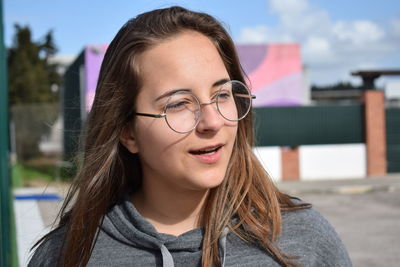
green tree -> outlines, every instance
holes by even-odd
[[[32,39],[30,30],[28,26],[21,27],[20,25],[15,25],[16,32],[14,38],[12,46],[8,49],[8,73],[9,89],[10,105],[26,103],[49,103],[58,101],[57,92],[51,89],[59,86],[61,82],[61,78],[57,71],[57,65],[49,63],[49,58],[55,54],[57,50],[53,40],[52,32],[50,30],[41,41],[35,42]]]
[[[358,86],[356,86],[349,82],[337,82],[336,84],[324,86],[312,85],[311,90],[314,91],[333,90],[353,90],[358,89],[356,90],[364,89],[364,87],[362,85]]]
[[[40,40],[36,42],[32,40],[32,36],[31,31],[28,26],[15,25],[15,33],[12,46],[8,50],[8,66],[9,98],[11,115],[15,131],[16,151],[19,160],[25,161],[31,159],[40,155],[39,148],[40,140],[49,133],[50,127],[56,119],[58,114],[58,92],[52,88],[58,88],[61,83],[61,78],[57,71],[57,65],[50,63],[50,59],[57,51],[51,30]]]

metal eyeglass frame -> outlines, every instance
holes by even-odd
[[[194,130],[197,126],[200,121],[201,113],[201,106],[217,103],[217,100],[212,101],[208,102],[200,102],[198,98],[194,93],[188,92],[188,93],[193,95],[194,99],[196,99],[197,102],[200,108],[200,116],[197,116],[196,121],[196,122],[193,127],[189,130],[184,132],[175,130],[169,123],[166,117],[167,116],[166,109],[167,105],[164,106],[164,112],[159,114],[143,113],[138,112],[130,114],[132,115],[149,117],[158,118],[164,118],[169,128],[175,132],[183,134],[188,133]],[[229,121],[236,122],[246,117],[250,110],[251,110],[252,103],[251,101],[248,109],[246,113],[240,118],[235,120],[231,120],[227,118],[223,115],[219,109],[218,105],[216,105],[217,107],[218,114],[225,119]],[[248,92],[248,94],[251,99],[251,100],[256,98],[256,96],[251,94],[251,93],[247,86],[243,83],[234,79],[223,84],[218,91],[219,93],[223,86],[228,83],[237,82],[244,86]],[[178,91],[174,94],[179,93]],[[219,95],[220,93],[216,94]]]

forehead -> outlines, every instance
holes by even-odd
[[[157,90],[161,91],[179,86],[183,86],[186,88],[196,87],[200,84],[211,84],[222,78],[229,78],[228,74],[223,61],[212,41],[207,37],[197,32],[191,31],[187,31],[176,35],[152,47],[144,52],[138,57],[139,73],[143,85],[146,89]]]

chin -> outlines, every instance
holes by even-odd
[[[223,182],[224,178],[225,175],[223,175],[219,174],[219,175],[206,176],[206,178],[205,179],[203,175],[203,179],[201,180],[201,184],[199,184],[197,185],[203,189],[211,189],[217,187]]]

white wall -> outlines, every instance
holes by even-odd
[[[299,151],[300,165],[300,180],[306,180],[338,179],[349,178],[364,178],[366,175],[366,151],[365,144],[342,144],[340,145],[315,145],[301,146]]]
[[[388,81],[385,87],[385,95],[387,99],[400,99],[400,81],[398,80],[391,80],[393,81]]]
[[[282,179],[281,154],[280,147],[257,147],[253,149],[255,154],[256,155],[262,164],[265,170],[267,171],[274,181],[278,181]]]
[[[362,178],[366,177],[366,149],[365,144],[362,143],[358,144],[321,145],[307,145],[299,147],[300,180],[318,180],[335,179],[358,178]],[[266,170],[276,182],[282,179],[282,174],[281,151],[280,147],[256,147],[254,151]]]

